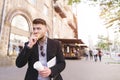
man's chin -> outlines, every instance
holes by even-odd
[[[45,37],[43,36],[38,39],[40,41]]]

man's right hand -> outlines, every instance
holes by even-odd
[[[30,48],[32,48],[35,43],[37,42],[38,38],[39,37],[37,37],[33,34],[32,34],[29,40],[29,42],[27,46]]]

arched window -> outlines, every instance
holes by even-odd
[[[16,55],[20,52],[21,48],[22,46],[23,48],[24,43],[28,41],[29,34],[30,34],[28,21],[27,21],[25,17],[21,15],[17,15],[13,17],[11,24],[11,31],[10,35],[9,48],[9,55]]]
[[[22,16],[20,15],[18,15],[14,17],[11,24],[13,26],[26,31],[29,31],[28,23],[26,19]]]

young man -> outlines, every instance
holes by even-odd
[[[33,33],[32,33],[30,38],[28,42],[26,42],[24,47],[18,56],[16,60],[16,66],[20,68],[24,66],[28,63],[28,68],[26,73],[25,80],[53,80],[51,79],[56,80],[63,80],[60,74],[64,69],[66,65],[62,50],[60,42],[56,40],[51,39],[47,37],[47,26],[46,21],[40,18],[36,18],[38,19],[33,20]],[[34,64],[36,61],[40,61],[41,63],[44,67],[44,69],[39,71],[39,70],[34,69]],[[56,58],[55,61],[56,62],[53,66],[49,67],[47,63],[54,58]]]

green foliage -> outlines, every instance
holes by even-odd
[[[69,0],[68,4],[71,5],[74,3],[78,3],[82,2],[82,1],[87,3],[87,2],[91,5],[100,5],[101,11],[100,17],[103,19],[104,19],[108,26],[105,27],[111,27],[114,23],[115,21],[120,20],[120,0]]]
[[[107,29],[108,27],[112,27],[115,23],[116,25],[115,21],[119,21],[120,19],[120,0],[88,0],[84,1],[86,0],[81,0],[81,3],[83,1],[90,4],[91,5],[95,5],[93,6],[98,5],[99,5],[101,10],[100,16],[103,20],[104,18],[104,22],[105,21],[107,25],[106,24]],[[119,25],[119,24],[120,23],[116,24]]]
[[[107,43],[101,41],[101,42],[98,43],[97,47],[101,49],[108,50],[109,48]]]
[[[99,40],[97,45],[95,46],[102,49],[107,50],[109,49],[109,43],[108,38],[103,36],[104,35],[99,35],[98,38]]]
[[[102,11],[101,12],[101,16],[100,14],[101,18],[103,18],[107,23],[108,24],[113,24],[108,26],[111,27],[114,23],[115,21],[120,20],[120,0],[108,0],[110,1],[106,0],[102,0],[100,3],[100,6]]]
[[[68,5],[72,5],[74,3],[80,3],[82,1],[80,0],[69,0],[68,3]]]

